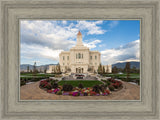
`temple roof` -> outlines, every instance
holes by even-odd
[[[79,31],[77,35],[82,35],[80,31]]]

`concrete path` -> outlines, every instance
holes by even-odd
[[[39,82],[36,82],[34,83],[22,86],[20,89],[20,99],[23,100],[139,100],[140,98],[140,87],[137,85],[132,84],[125,82],[123,82],[123,88],[121,90],[114,92],[107,96],[76,96],[78,97],[70,96],[57,95],[49,93],[39,88]]]

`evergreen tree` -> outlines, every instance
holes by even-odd
[[[45,74],[47,71],[47,66],[45,66],[44,71]]]
[[[112,70],[113,73],[118,73],[118,69],[115,65]]]
[[[61,70],[60,65],[58,62],[57,69],[57,73],[60,74],[61,74]]]
[[[29,73],[30,72],[29,65],[27,67],[27,72]]]
[[[102,73],[105,74],[105,67],[103,65],[103,68]]]
[[[102,74],[103,69],[101,63],[98,67],[98,74]]]
[[[130,67],[130,62],[127,62],[125,68],[127,75],[127,82],[129,79]]]
[[[107,65],[107,68],[106,73],[109,73],[109,69]]]

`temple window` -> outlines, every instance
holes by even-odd
[[[63,60],[65,60],[65,56],[63,56]]]
[[[81,58],[81,54],[79,52],[78,56],[79,60]]]
[[[67,56],[68,61],[69,60],[69,56]]]
[[[90,56],[90,59],[92,59],[92,56]]]
[[[97,59],[97,56],[95,56],[95,59]]]

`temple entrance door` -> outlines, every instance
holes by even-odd
[[[83,73],[84,71],[84,69],[79,67],[80,68],[76,68],[76,73]]]

